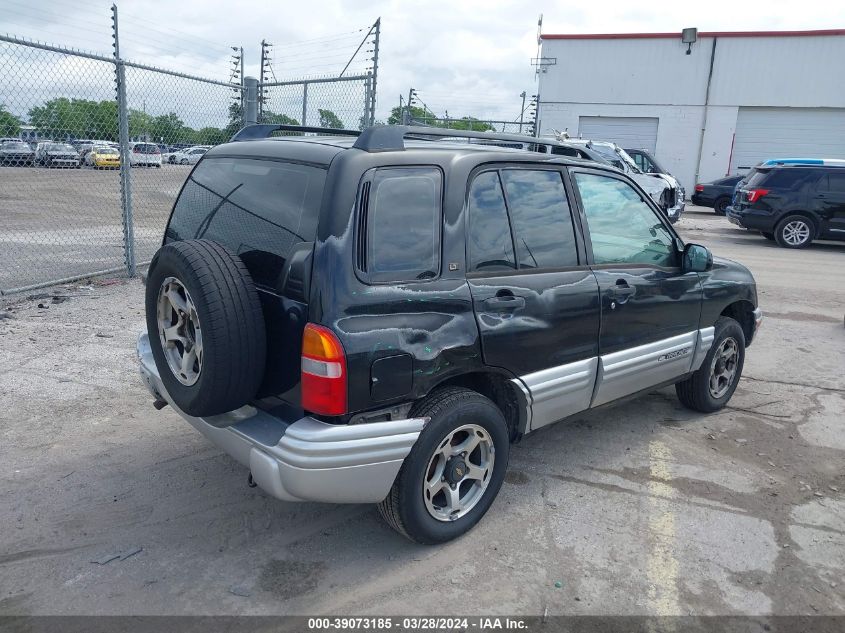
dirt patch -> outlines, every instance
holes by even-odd
[[[290,599],[315,590],[326,571],[326,564],[321,561],[306,561],[272,560],[262,567],[258,582],[258,586],[263,590],[276,595],[282,599]]]

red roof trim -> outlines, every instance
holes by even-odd
[[[845,29],[830,29],[828,30],[779,31],[716,31],[710,32],[704,31],[698,32],[698,37],[786,37],[809,36],[845,36]],[[604,34],[542,34],[540,39],[549,40],[583,40],[606,39],[648,39],[675,38],[680,39],[682,33],[678,32],[672,33],[626,33]]]

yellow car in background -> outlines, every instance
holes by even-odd
[[[96,146],[87,153],[85,160],[86,164],[98,168],[120,168],[120,156],[117,149],[109,146]]]

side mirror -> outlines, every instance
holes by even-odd
[[[712,268],[713,260],[711,252],[705,246],[690,243],[685,245],[683,253],[683,268],[684,272],[706,272]]]

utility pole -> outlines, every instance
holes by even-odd
[[[523,126],[525,107],[526,91],[522,91],[520,95],[522,99],[522,103],[520,116],[519,129],[520,135],[523,131]]]
[[[231,46],[231,50],[236,54],[231,55],[232,62],[232,67],[229,80],[231,84],[238,84],[240,88],[233,88],[235,95],[234,100],[240,104],[240,111],[241,125],[244,125],[245,113],[244,74],[244,64],[243,47]]]
[[[259,94],[258,107],[259,107],[258,118],[259,122],[263,122],[264,105],[266,101],[266,94],[264,84],[269,83],[270,73],[272,72],[270,54],[270,48],[274,45],[262,39],[261,44],[261,57],[260,78],[261,86],[259,90]]]
[[[409,88],[408,98],[406,104],[406,109],[403,116],[403,125],[410,125],[411,123],[412,114],[411,110],[413,103],[415,92],[414,88]]]

